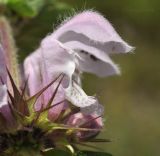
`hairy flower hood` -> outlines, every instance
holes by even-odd
[[[54,78],[60,73],[64,73],[66,76],[61,86],[62,88],[61,92],[64,92],[65,98],[75,105],[81,108],[88,107],[92,105],[93,112],[95,111],[97,112],[102,108],[95,97],[87,96],[80,86],[80,80],[79,73],[86,72],[92,73],[97,75],[101,77],[108,76],[121,73],[118,68],[109,57],[109,54],[120,53],[126,53],[133,50],[134,48],[128,45],[117,33],[112,26],[103,16],[96,12],[90,11],[84,11],[65,21],[58,27],[56,31],[45,37],[42,41],[39,48],[32,54],[26,59],[24,64],[26,76],[29,76],[29,88],[30,94],[34,94],[36,90],[45,83],[50,81]],[[62,105],[58,106],[62,109]]]

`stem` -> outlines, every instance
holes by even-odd
[[[18,88],[20,84],[19,73],[18,67],[17,54],[17,49],[15,45],[15,42],[13,37],[12,30],[10,24],[7,19],[3,16],[1,16],[0,19],[0,41],[5,52],[5,57],[6,65],[11,74],[14,79],[15,83],[17,86]],[[7,83],[10,90],[11,85]]]

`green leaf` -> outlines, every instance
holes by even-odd
[[[44,152],[44,156],[71,156],[72,154],[66,151],[58,149],[53,149],[55,150],[51,150]]]
[[[79,151],[77,154],[77,156],[113,156],[110,154],[105,152],[101,152],[87,151]]]
[[[8,4],[9,7],[15,11],[20,15],[24,17],[33,17],[37,15],[42,7],[44,6],[45,2],[45,0],[8,0],[7,4]]]

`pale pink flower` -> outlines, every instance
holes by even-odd
[[[85,11],[63,22],[58,29],[43,39],[38,49],[26,59],[24,64],[25,70],[26,75],[29,76],[29,86],[30,94],[35,93],[42,85],[45,78],[49,82],[59,74],[63,72],[66,76],[62,84],[63,89],[62,89],[65,93],[65,98],[69,101],[74,105],[83,109],[92,105],[90,112],[101,112],[102,108],[95,97],[89,96],[83,91],[80,85],[80,78],[79,73],[86,72],[92,73],[101,76],[107,76],[121,73],[120,72],[119,69],[112,61],[109,56],[109,54],[120,53],[126,53],[133,50],[134,48],[125,43],[117,33],[112,26],[103,16],[96,12],[90,11]]]
[[[119,53],[126,53],[134,49],[121,39],[112,26],[103,16],[98,13],[91,11],[84,11],[63,22],[57,30],[43,39],[38,49],[25,59],[24,66],[25,80],[23,81],[24,85],[20,87],[19,78],[20,76],[17,67],[16,53],[12,53],[14,48],[9,45],[10,41],[5,38],[10,37],[10,30],[3,40],[3,49],[0,44],[0,130],[0,135],[1,139],[0,148],[0,152],[5,154],[9,152],[9,155],[19,154],[24,150],[25,152],[26,141],[27,139],[27,149],[35,152],[45,154],[45,152],[49,150],[53,151],[57,149],[68,149],[71,153],[73,155],[77,153],[77,149],[74,145],[88,141],[97,141],[94,137],[100,132],[103,126],[102,118],[103,110],[103,106],[99,102],[97,98],[93,96],[88,96],[81,87],[81,73],[86,72],[102,77],[108,76],[120,73],[119,69],[109,56],[110,54]],[[75,106],[73,107],[69,107],[69,102]],[[1,30],[5,30],[6,27],[2,27]],[[100,139],[99,141],[104,141],[106,140]],[[16,142],[18,138],[20,141]]]

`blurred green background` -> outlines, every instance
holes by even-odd
[[[83,79],[83,85],[86,91],[91,95],[97,93],[101,103],[105,106],[105,131],[102,132],[101,137],[111,139],[112,143],[102,144],[99,145],[103,150],[111,153],[115,156],[160,156],[160,77],[160,1],[152,0],[85,0],[63,0],[61,1],[51,0],[52,2],[48,5],[43,6],[38,15],[31,19],[27,18],[23,19],[20,18],[18,22],[15,22],[13,16],[11,19],[15,28],[15,36],[19,49],[20,61],[22,62],[27,55],[38,47],[40,40],[53,30],[53,28],[59,23],[63,16],[67,16],[71,14],[75,11],[78,11],[86,9],[93,9],[98,11],[105,15],[105,16],[114,26],[124,40],[129,42],[132,45],[136,47],[135,53],[133,54],[117,55],[112,57],[115,62],[120,65],[122,71],[122,75],[108,78],[100,79],[92,75],[86,74]],[[18,31],[16,28],[18,24]]]

